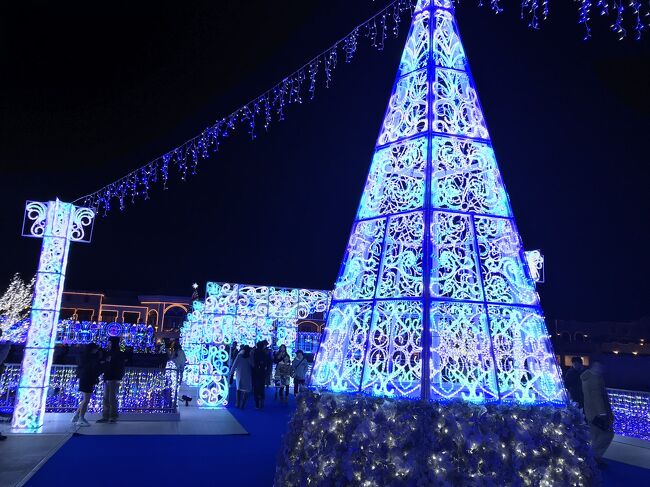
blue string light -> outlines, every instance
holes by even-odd
[[[310,101],[314,99],[320,77],[327,88],[331,85],[339,54],[343,54],[346,63],[350,63],[357,52],[360,37],[366,38],[372,47],[382,51],[389,33],[397,38],[404,11],[411,12],[417,4],[419,9],[426,7],[428,2],[416,4],[415,0],[394,0],[370,19],[356,27],[347,35],[267,91],[206,128],[198,135],[160,157],[137,169],[120,179],[88,195],[78,198],[75,202],[102,212],[105,216],[111,208],[111,200],[117,199],[121,210],[125,210],[125,200],[129,197],[133,203],[138,196],[148,200],[151,185],[157,182],[159,175],[165,190],[170,176],[170,166],[175,168],[182,181],[186,181],[190,167],[190,175],[195,175],[199,161],[208,159],[218,149],[221,141],[243,126],[247,130],[252,141],[256,138],[257,117],[263,117],[263,126],[267,132],[272,122],[284,120],[286,107],[302,103],[305,88]],[[529,27],[537,30],[540,26],[540,18],[545,21],[549,14],[549,0],[521,0],[521,17],[528,20]],[[611,28],[622,39],[626,34],[623,24],[625,9],[623,0],[598,0],[596,5],[601,15],[609,15],[611,10],[616,16]],[[636,38],[640,39],[650,20],[649,14],[641,15],[641,0],[627,0],[629,4],[629,10],[635,21]],[[585,40],[591,36],[589,22],[594,0],[580,0],[578,21],[586,29]],[[500,0],[490,0],[490,8],[497,14],[503,11]],[[452,8],[453,0],[435,1],[434,6]],[[614,5],[610,10],[610,1]]]

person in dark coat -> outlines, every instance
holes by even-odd
[[[272,368],[272,362],[270,358],[269,353],[266,348],[266,341],[261,341],[256,344],[256,348],[253,352],[252,369],[253,394],[254,396],[256,409],[262,409],[264,406],[265,391],[267,376]]]
[[[289,357],[287,350],[286,345],[282,344],[279,348],[273,355],[273,361],[276,365],[284,361],[285,357]]]
[[[72,423],[78,426],[86,427],[90,425],[85,417],[91,397],[95,387],[98,382],[100,373],[99,354],[99,347],[94,343],[90,343],[85,346],[83,351],[79,358],[77,370],[77,376],[79,379],[79,391],[82,395],[81,401],[72,419]]]
[[[121,381],[125,373],[125,367],[126,359],[125,355],[120,349],[120,341],[119,337],[111,337],[108,343],[108,347],[104,355],[102,362],[102,367],[104,374],[104,388],[102,418],[97,421],[99,423],[116,423],[118,416],[118,394]]]
[[[271,383],[274,361],[273,363],[274,355],[269,343],[266,339],[262,341],[264,345],[265,350],[268,355],[268,359],[270,364],[269,369],[268,367],[265,383],[267,387],[271,385]]]
[[[583,365],[581,357],[577,356],[572,358],[572,366],[565,374],[564,381],[571,400],[579,405],[580,409],[584,409],[584,398],[582,384],[580,377],[585,369]]]

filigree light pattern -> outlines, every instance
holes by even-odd
[[[380,215],[396,213],[423,207],[425,192],[425,171],[427,150],[428,146],[426,138],[417,138],[401,144],[394,144],[376,152],[366,184],[359,210],[359,218],[372,218]]]
[[[394,216],[389,218],[388,230],[385,238],[383,263],[379,280],[379,288],[376,295],[381,298],[410,297],[417,297],[422,295],[422,269],[424,224],[421,211]]]
[[[418,301],[382,301],[377,303],[373,317],[372,326],[369,333],[362,385],[361,389],[374,395],[418,398],[421,394],[420,387],[420,379],[421,374],[419,357],[421,352],[420,332],[422,328],[422,304]]]
[[[43,240],[32,305],[30,326],[28,331],[12,424],[14,428],[36,429],[42,427],[48,390],[50,382],[50,375],[69,249],[70,241],[89,241],[90,235],[86,236],[85,227],[91,226],[95,215],[89,208],[81,208],[58,200],[47,202],[27,202],[23,227],[23,235],[42,238]]]
[[[427,62],[427,56],[429,55],[430,31],[429,26],[430,12],[426,10],[415,15],[411,34],[404,49],[400,66],[400,74],[405,75],[417,70],[425,67]]]
[[[439,137],[432,140],[433,151],[432,156],[432,207],[437,208],[444,208],[456,211],[503,216],[511,216],[507,196],[498,171],[495,155],[490,145],[465,139]]]
[[[457,300],[479,301],[483,300],[483,294],[476,250],[474,230],[470,215],[455,213],[435,212],[433,216],[431,230],[433,242],[432,276],[431,281],[431,296],[438,298],[445,298]]]
[[[334,297],[339,300],[352,299],[369,299],[374,296],[377,283],[377,277],[384,238],[386,222],[382,220],[369,220],[356,223],[350,238],[345,262],[334,291]]]
[[[299,319],[312,319],[319,315],[325,316],[331,302],[331,293],[319,290],[280,288],[227,283],[209,282],[206,287],[206,298],[204,302],[195,301],[192,312],[188,315],[181,332],[181,339],[188,361],[185,373],[185,381],[189,385],[198,387],[197,404],[202,407],[218,407],[227,404],[231,358],[229,354],[232,342],[253,347],[259,341],[266,340],[273,346],[285,345],[291,354],[294,350]]]
[[[428,87],[426,70],[420,70],[399,79],[389,103],[389,107],[384,120],[382,131],[379,137],[379,144],[386,144],[403,138],[427,131],[429,124],[427,114],[427,101]]]
[[[339,392],[359,392],[381,396],[470,401],[474,402],[505,401],[565,404],[566,397],[522,247],[455,20],[451,0],[419,0],[416,8],[353,228],[333,295],[333,301],[310,381],[313,387]]]

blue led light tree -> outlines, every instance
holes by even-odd
[[[566,403],[566,397],[533,282],[527,264],[455,20],[451,0],[420,0],[417,6],[338,280],[311,380],[312,386],[334,392],[359,392],[378,396],[435,399],[461,399],[473,402]]]

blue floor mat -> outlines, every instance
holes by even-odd
[[[46,487],[83,484],[98,486],[190,486],[199,484],[208,486],[257,487],[272,486],[276,460],[282,436],[295,406],[293,395],[288,406],[273,400],[273,396],[270,390],[264,410],[255,410],[252,400],[248,401],[246,410],[229,409],[250,435],[205,436],[73,436],[35,475],[26,485]]]
[[[255,411],[251,399],[245,411],[229,409],[250,435],[214,436],[74,436],[41,468],[29,482],[27,486],[42,487],[64,486],[88,484],[94,486],[189,486],[196,485],[234,487],[263,487],[272,485],[280,442],[295,405],[293,395],[288,406],[279,404],[269,391],[265,410]],[[650,470],[640,468],[609,460],[609,468],[603,472],[603,485],[607,487],[650,485]]]

